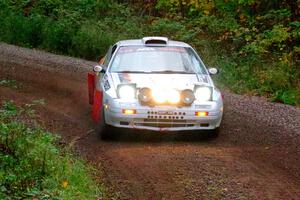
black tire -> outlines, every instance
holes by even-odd
[[[220,131],[220,127],[218,127],[212,130],[209,130],[208,137],[211,138],[217,138],[219,135]]]
[[[101,117],[102,115],[100,122],[95,126],[95,130],[101,140],[109,140],[113,139],[113,127],[105,123],[105,116],[103,111],[102,110]]]

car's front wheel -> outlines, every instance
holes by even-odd
[[[209,130],[208,137],[213,138],[217,138],[220,132],[220,127],[218,127],[212,130]]]
[[[104,111],[101,111],[101,118],[100,122],[95,125],[95,130],[98,135],[102,140],[106,140],[113,139],[113,127],[105,123],[105,118]]]

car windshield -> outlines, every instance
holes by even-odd
[[[137,73],[191,73],[206,74],[206,71],[202,63],[195,54],[191,48],[179,47],[156,47],[134,46],[126,47],[121,47],[116,54],[115,58],[114,58],[110,67],[110,72]]]

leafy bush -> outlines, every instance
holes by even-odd
[[[166,36],[172,39],[182,40],[191,44],[199,51],[207,64],[220,67],[222,72],[217,80],[220,84],[237,92],[264,95],[281,102],[300,105],[299,97],[300,87],[299,83],[300,75],[299,69],[300,61],[300,27],[299,0],[284,1],[234,0],[218,0],[212,1],[196,0],[151,0],[147,1],[79,0],[63,1],[43,0],[39,1],[17,0],[13,1],[3,0],[0,4],[0,27],[0,40],[10,43],[28,47],[42,48],[57,53],[72,55],[94,60],[105,54],[108,47],[118,40],[134,38],[140,38],[147,35],[157,35]],[[285,83],[283,88],[281,81]]]
[[[0,86],[6,86],[11,88],[16,89],[20,88],[20,84],[15,80],[3,79],[1,80],[0,78]]]
[[[5,102],[0,110],[0,199],[22,199],[26,198],[41,199],[96,199],[102,193],[89,175],[91,169],[85,165],[83,161],[73,156],[69,151],[58,148],[56,144],[59,138],[58,137],[44,131],[40,128],[30,128],[23,123],[17,120],[22,110],[18,109],[12,102]]]
[[[299,81],[300,77],[299,68],[300,60],[299,37],[300,29],[298,0],[286,1],[274,1],[242,0],[237,1],[231,0],[222,1],[224,0],[211,1],[204,6],[207,1],[181,0],[168,1],[162,0],[158,0],[156,6],[161,15],[168,18],[169,21],[181,22],[174,17],[176,13],[180,13],[183,19],[180,24],[192,33],[197,33],[191,41],[200,52],[204,52],[204,56],[207,63],[220,66],[222,72],[217,80],[223,85],[225,85],[236,92],[265,95],[276,101],[292,104],[300,104],[299,97],[300,92]],[[219,56],[214,55],[217,48]]]

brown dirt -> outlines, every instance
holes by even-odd
[[[20,105],[39,99],[45,99],[46,105],[38,107],[38,121],[44,125],[49,131],[60,134],[65,142],[74,143],[77,150],[101,172],[104,183],[112,194],[107,196],[119,199],[300,199],[300,108],[267,102],[262,98],[242,96],[226,93],[225,98],[226,109],[221,133],[217,139],[207,139],[201,132],[195,133],[154,133],[146,131],[123,132],[113,141],[100,141],[94,132],[90,116],[90,107],[87,100],[87,88],[85,78],[86,66],[94,63],[67,57],[58,56],[38,51],[34,51],[3,44],[0,44],[0,79],[13,79],[21,83],[21,87],[16,89],[0,86],[0,101],[11,99]],[[68,77],[72,65],[78,65],[80,70],[72,71]]]

